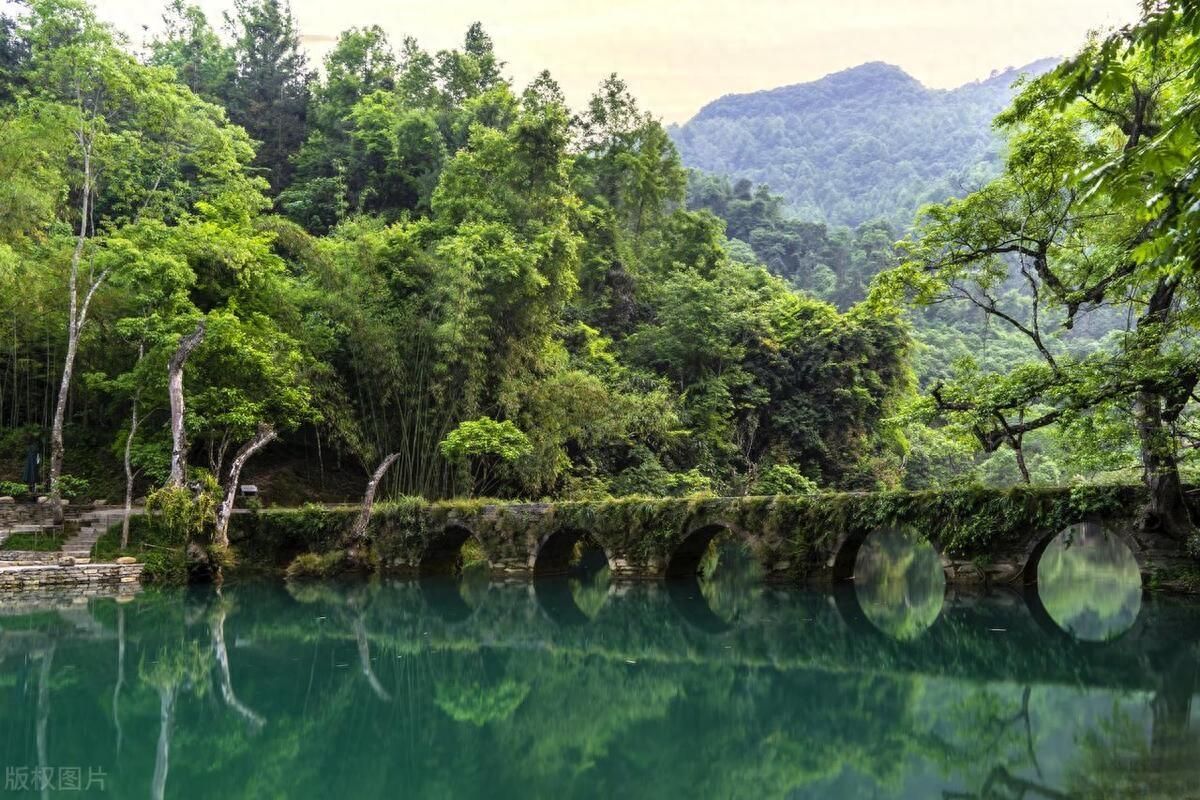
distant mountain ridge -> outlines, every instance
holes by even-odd
[[[873,61],[814,81],[744,94],[727,95],[706,105],[683,126],[672,126],[671,132],[686,166],[765,184],[786,198],[793,212],[806,219],[853,226],[879,217],[905,228],[920,205],[950,197],[995,172],[1001,147],[990,123],[1013,97],[1012,83],[1022,74],[1039,75],[1055,67],[1058,59],[1044,59],[948,90],[929,89],[898,66]]]

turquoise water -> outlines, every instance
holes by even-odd
[[[6,796],[184,797],[684,798],[927,798],[1200,797],[1200,704],[1195,702],[1200,605],[1178,600],[1140,597],[1134,623],[1097,643],[1063,631],[1048,606],[1009,592],[959,594],[930,579],[928,563],[915,556],[910,584],[892,577],[834,593],[780,589],[749,582],[728,563],[702,582],[610,585],[602,571],[585,578],[496,585],[475,574],[464,581],[230,584],[223,589],[145,591],[130,600],[6,602],[0,615],[0,760],[6,767]],[[63,789],[75,772],[91,792]],[[1063,592],[1078,619],[1081,591]],[[47,774],[53,781],[44,793],[29,786]]]

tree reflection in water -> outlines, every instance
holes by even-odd
[[[146,592],[127,605],[93,599],[85,609],[9,611],[0,624],[0,687],[6,700],[0,759],[9,764],[92,764],[106,773],[113,796],[230,797],[432,796],[494,798],[553,797],[956,798],[1187,798],[1200,781],[1192,708],[1200,624],[1195,605],[1155,600],[1138,639],[1089,646],[1045,631],[1014,598],[948,598],[937,623],[915,642],[848,631],[826,594],[772,588],[741,595],[728,583],[711,597],[736,613],[737,621],[716,632],[685,623],[667,585],[615,583],[600,612],[580,624],[563,625],[546,615],[526,583],[493,583],[478,594],[479,605],[467,617],[445,613],[423,581],[227,586],[218,593]]]
[[[726,529],[712,538],[701,562],[697,581],[701,596],[715,617],[727,624],[731,624],[745,617],[750,609],[758,604],[764,590],[764,573],[761,565],[744,542]]]
[[[885,528],[872,532],[861,546],[855,562],[854,583],[857,598],[864,614],[879,630],[892,637],[904,641],[915,639],[937,620],[944,602],[945,580],[940,557],[935,548],[915,532],[908,529]]]

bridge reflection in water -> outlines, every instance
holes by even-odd
[[[1057,556],[1049,544],[1037,585],[975,593],[945,589],[916,540],[900,530],[863,543],[852,582],[825,593],[768,586],[735,544],[714,537],[698,560],[697,575],[659,582],[613,582],[603,559],[587,563],[586,547],[574,549],[558,574],[528,582],[492,583],[477,573],[413,581],[231,585],[215,590],[147,591],[132,599],[6,601],[0,609],[0,687],[5,699],[0,761],[32,768],[82,764],[100,769],[116,795],[190,797],[452,796],[457,797],[861,797],[980,798],[1195,797],[1200,778],[1195,698],[1200,609],[1194,602],[1121,591],[1121,556],[1093,531],[1081,530]],[[1090,576],[1105,587],[1096,607],[1086,606],[1094,592],[1056,585]]]

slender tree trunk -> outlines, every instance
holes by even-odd
[[[352,528],[351,537],[354,541],[360,541],[365,539],[368,525],[372,514],[374,501],[378,485],[389,468],[400,457],[401,453],[397,452],[386,456],[373,473],[367,485],[360,512]]]
[[[126,486],[123,521],[120,546],[122,550],[128,547],[133,492],[135,475],[131,463],[131,452],[133,440],[136,435],[139,423],[139,400],[140,390],[135,390],[132,399],[130,426],[125,444],[123,461],[126,478]],[[139,350],[138,363],[140,364],[144,356],[144,344],[139,344]]]
[[[213,538],[214,545],[221,547],[228,547],[228,528],[233,509],[241,471],[247,461],[258,451],[277,437],[277,433],[271,426],[264,423],[260,425],[254,437],[239,449],[231,464],[222,502],[218,511],[216,527]]]
[[[59,482],[64,456],[63,431],[66,407],[78,345],[79,330],[82,326],[78,306],[77,290],[80,266],[87,235],[92,186],[91,157],[91,142],[80,135],[82,150],[83,183],[80,204],[80,218],[76,242],[71,258],[68,282],[68,298],[67,347],[60,384],[51,427],[49,482],[50,495],[55,521],[61,522],[63,516],[61,504],[61,489]]]
[[[1020,443],[1015,443],[1013,447],[1016,459],[1016,463],[1022,477],[1023,482],[1027,485],[1031,484],[1031,476],[1027,467],[1024,454],[1023,447]]]
[[[201,319],[194,331],[182,337],[175,352],[168,363],[168,392],[170,404],[172,443],[171,469],[167,485],[173,487],[183,486],[186,480],[186,456],[185,405],[183,389],[183,371],[185,363],[193,351],[204,339],[206,332],[206,321]]]

